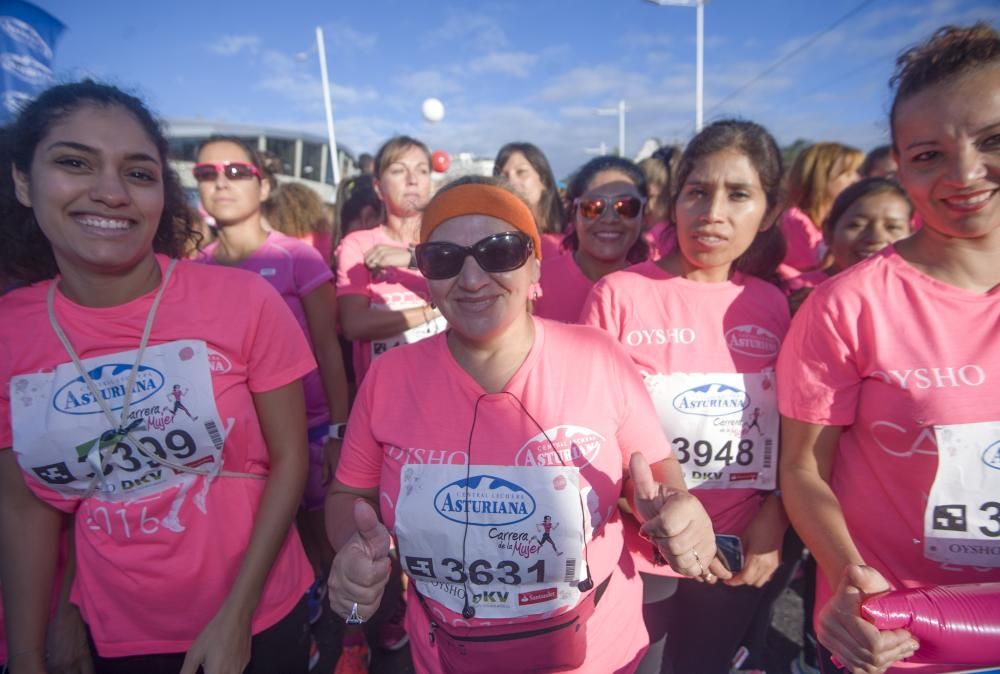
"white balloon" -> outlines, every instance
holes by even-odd
[[[422,114],[425,120],[431,123],[436,123],[441,121],[444,116],[444,105],[438,98],[428,98],[423,101],[422,108]]]

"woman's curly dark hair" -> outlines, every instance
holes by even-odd
[[[947,25],[940,28],[926,41],[908,49],[896,58],[896,69],[888,84],[895,92],[890,112],[890,126],[894,136],[894,122],[899,104],[930,86],[951,79],[955,79],[964,74],[985,66],[1000,63],[1000,34],[986,22],[981,21],[969,27]]]
[[[140,99],[113,86],[88,80],[51,87],[23,108],[14,121],[0,132],[0,219],[4,232],[4,246],[0,246],[0,274],[31,283],[51,278],[59,273],[52,247],[35,220],[33,210],[22,205],[16,198],[12,167],[29,176],[36,147],[55,124],[82,107],[88,105],[105,108],[118,105],[132,114],[157,148],[163,176],[164,206],[153,242],[154,251],[176,258],[183,258],[192,241],[196,243],[200,236],[192,225],[187,202],[178,177],[167,162],[168,143],[160,124]]]

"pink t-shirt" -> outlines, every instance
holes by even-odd
[[[807,271],[816,267],[821,261],[826,249],[820,227],[815,224],[805,212],[796,207],[792,207],[783,212],[779,222],[787,243],[787,251],[783,263],[801,271]]]
[[[544,258],[541,267],[540,296],[534,303],[534,314],[540,317],[570,323],[576,323],[585,300],[594,283],[582,273],[572,253]]]
[[[302,300],[314,290],[333,279],[332,271],[313,247],[304,241],[288,236],[276,231],[271,231],[261,246],[236,266],[259,275],[269,282],[281,295],[291,310],[308,341],[313,346],[306,313]],[[309,428],[329,422],[329,409],[319,370],[315,369],[304,377],[303,383],[306,400],[307,421]],[[205,247],[198,261],[216,265],[215,254],[219,244],[217,240]]]
[[[646,632],[641,623],[641,585],[621,578],[622,530],[617,504],[630,454],[642,450],[650,464],[665,459],[670,452],[642,383],[623,350],[599,330],[534,319],[535,341],[525,361],[509,381],[503,393],[488,395],[453,359],[444,334],[394,351],[377,360],[361,387],[351,417],[336,478],[356,488],[379,488],[382,519],[391,531],[397,524],[396,504],[409,495],[400,492],[405,474],[413,487],[413,470],[435,465],[463,467],[468,462],[474,413],[479,400],[471,446],[471,461],[479,471],[482,467],[517,467],[525,481],[542,469],[578,466],[589,520],[597,530],[589,532],[586,554],[595,584],[613,575],[612,586],[597,607],[594,629],[588,628],[588,662],[579,672],[612,672],[628,662],[646,645]],[[406,615],[415,662],[434,672],[435,651],[427,637],[427,616],[414,598]],[[446,536],[453,549],[440,551],[439,555],[462,559],[462,526],[452,526],[442,509],[431,515],[434,533]],[[429,602],[449,625],[462,621],[461,615],[436,602]],[[525,522],[526,532],[540,537],[544,511]],[[559,523],[563,530],[575,523],[576,503]],[[405,548],[401,553],[411,577],[423,575],[419,566],[411,568]],[[540,427],[549,435],[557,451],[544,440]]]
[[[782,288],[786,294],[790,294],[795,291],[804,288],[814,288],[831,277],[825,270],[801,271],[786,264],[782,264],[777,267],[776,273],[781,282]]]
[[[542,259],[552,259],[566,254],[568,251],[561,246],[566,233],[545,233],[541,235],[541,245]]]
[[[783,415],[809,423],[843,427],[832,475],[832,488],[838,498],[851,536],[865,562],[878,570],[895,588],[1000,581],[1000,567],[984,568],[933,561],[924,555],[925,509],[939,466],[937,426],[1000,421],[1000,351],[997,332],[1000,321],[1000,292],[974,294],[938,281],[914,269],[891,247],[837,275],[814,290],[795,317],[778,362],[779,404]],[[971,446],[965,451],[974,453],[970,477],[980,472],[994,497],[1000,493],[1000,472],[997,457],[978,456],[982,448]],[[993,537],[982,541],[999,554],[1000,508],[984,508],[992,517]],[[822,573],[818,578],[816,610],[823,608],[831,593]]]
[[[406,249],[406,244],[391,239],[385,232],[384,225],[372,229],[355,231],[347,235],[339,244],[336,251],[337,267],[336,284],[338,297],[349,295],[360,295],[368,298],[370,308],[398,311],[409,308],[429,306],[430,301],[426,281],[418,270],[406,268],[386,268],[374,277],[363,261],[365,254],[376,245],[386,245]],[[384,353],[402,340],[395,336],[380,340],[368,341],[355,341],[353,345],[354,366],[357,380],[361,381],[375,356]],[[409,341],[415,341],[421,330],[414,330]],[[423,331],[433,335],[435,330],[429,330]]]
[[[722,283],[701,283],[668,274],[655,263],[645,262],[606,276],[595,285],[582,311],[580,323],[602,328],[623,345],[649,387],[659,376],[690,373],[766,373],[774,368],[780,345],[790,321],[787,301],[776,287],[758,279],[737,274],[730,281]],[[759,509],[766,492],[757,489],[693,487],[711,517],[716,534],[740,535]],[[684,448],[693,450],[674,428],[664,428],[686,473],[697,466],[697,457],[691,451],[686,464]],[[747,413],[744,427],[753,426],[752,404],[743,406]],[[648,544],[632,540],[644,555],[652,551]],[[713,399],[707,394],[691,396],[709,404]],[[743,434],[757,433],[758,427]]]
[[[29,487],[40,500],[75,516],[77,568],[71,600],[80,607],[103,657],[186,651],[222,604],[236,576],[251,534],[267,480],[238,477],[194,478],[125,498],[98,491],[86,498],[61,492],[68,480],[87,481],[87,448],[96,442],[89,429],[65,443],[65,449],[18,445],[13,434],[46,431],[67,414],[72,425],[110,427],[79,378],[64,382],[56,370],[51,397],[32,383],[70,360],[49,323],[46,308],[47,281],[0,297],[0,428],[0,447],[14,447]],[[161,300],[131,407],[146,451],[171,452],[176,462],[193,453],[220,447],[224,470],[267,476],[269,469],[268,451],[254,409],[252,394],[270,391],[300,379],[316,366],[300,329],[280,296],[263,280],[248,272],[179,261]],[[54,312],[81,360],[123,354],[112,375],[130,371],[155,291],[120,306],[87,309],[56,293]],[[270,627],[290,612],[314,578],[293,526],[270,573],[251,623],[254,634]],[[130,477],[118,493],[172,471],[125,447],[112,452],[108,478]],[[179,379],[170,368],[151,367],[152,353],[170,350],[212,384],[212,392],[183,384],[185,410],[174,410],[169,394]],[[65,453],[64,462],[34,467],[32,457],[42,451]],[[123,386],[101,386],[102,396],[120,409]],[[208,448],[187,442],[195,431],[212,435]],[[29,421],[42,410],[45,423],[34,425]],[[102,384],[111,367],[100,366]],[[209,416],[222,422],[205,429]],[[163,270],[169,260],[158,255]]]
[[[663,221],[656,224],[648,230],[643,233],[650,250],[649,260],[654,262],[668,255],[676,248],[677,242],[677,238],[676,227],[669,222]]]

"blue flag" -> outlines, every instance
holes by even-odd
[[[19,0],[0,0],[0,125],[6,124],[14,118],[21,107],[50,85],[52,78],[52,66],[55,44],[65,26],[45,11],[30,3]]]

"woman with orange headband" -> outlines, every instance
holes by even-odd
[[[328,502],[328,533],[337,552],[329,583],[332,607],[350,623],[362,622],[377,610],[389,573],[389,538],[394,535],[404,571],[410,576],[407,627],[417,672],[569,671],[586,672],[632,672],[648,642],[641,615],[641,589],[625,553],[617,505],[620,496],[632,499],[645,533],[674,567],[693,577],[730,576],[715,560],[714,534],[704,508],[688,492],[639,376],[626,355],[610,337],[597,330],[538,319],[528,311],[531,286],[539,281],[540,237],[529,207],[491,178],[465,178],[441,190],[425,209],[416,258],[433,300],[448,321],[448,332],[387,353],[373,363],[356,400],[336,477]]]

